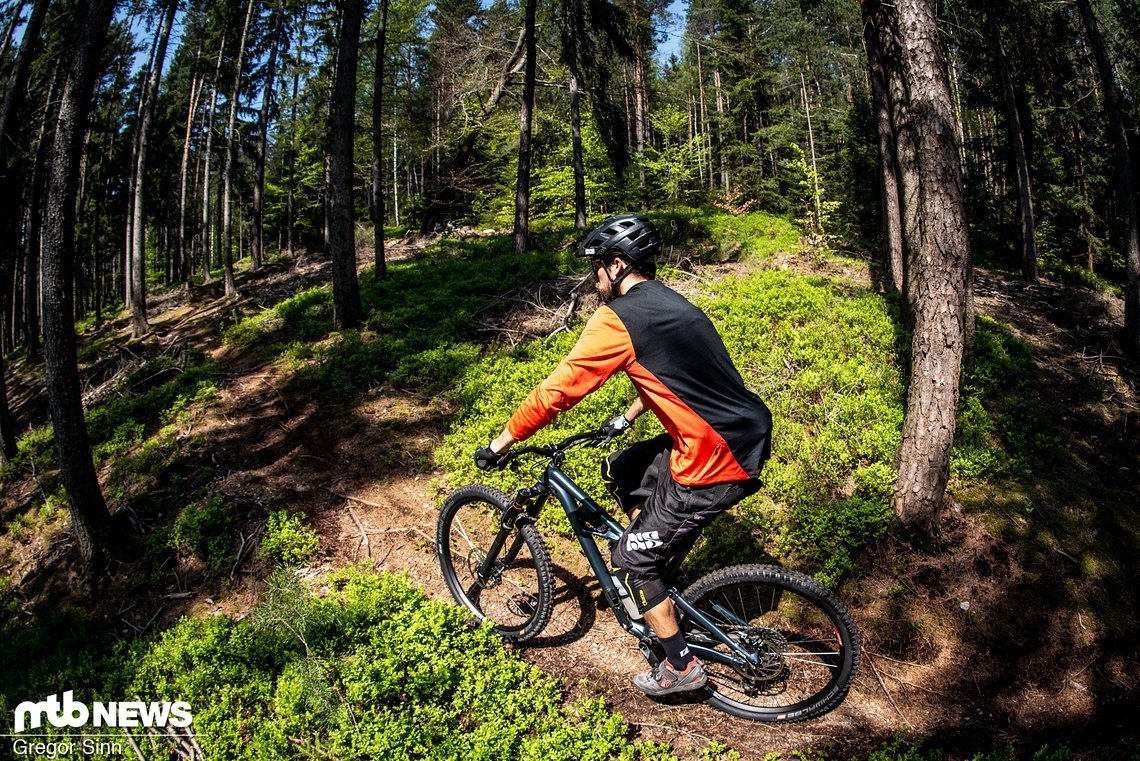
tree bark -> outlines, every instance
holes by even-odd
[[[535,93],[535,84],[537,64],[535,22],[537,0],[526,0],[524,26],[526,57],[523,94],[520,110],[520,140],[518,158],[514,231],[513,232],[513,252],[524,253],[528,247],[529,225],[529,197],[531,158],[531,133]]]
[[[579,79],[576,71],[572,68],[569,81],[572,146],[572,157],[574,174],[575,200],[575,229],[584,230],[587,225],[587,217],[583,149],[581,130]]]
[[[137,150],[134,169],[132,241],[130,255],[132,260],[130,289],[131,293],[132,332],[135,337],[145,334],[149,329],[146,311],[146,239],[145,186],[149,132],[157,100],[165,55],[174,17],[178,6],[178,0],[169,0],[157,41],[144,95],[138,125]]]
[[[720,72],[718,64],[714,64],[713,70],[715,95],[717,111],[717,142],[722,189],[726,195],[731,192],[730,177],[724,147],[724,131],[725,111]]]
[[[73,316],[72,274],[75,249],[76,198],[83,133],[105,39],[116,4],[115,0],[90,0],[75,46],[75,54],[62,92],[47,194],[43,260],[43,303],[46,387],[62,479],[69,499],[72,529],[84,561],[84,585],[90,592],[102,573],[106,547],[111,531],[110,516],[95,472],[81,401]]]
[[[308,4],[302,7],[301,17],[298,26],[298,33],[293,72],[292,91],[290,106],[290,134],[286,173],[287,181],[286,206],[286,231],[288,256],[292,262],[295,254],[294,226],[295,222],[295,174],[297,119],[297,105],[299,85],[301,56],[305,46],[305,26],[307,18]]]
[[[42,208],[45,191],[44,174],[48,159],[48,125],[53,121],[46,118],[41,121],[30,186],[30,199],[26,226],[27,240],[25,251],[24,286],[24,321],[26,345],[26,356],[30,359],[38,358],[41,351],[40,335],[41,331],[39,295],[40,287],[39,277],[42,228]],[[50,83],[45,103],[54,104],[59,69],[58,65]]]
[[[251,216],[251,251],[250,272],[257,272],[262,266],[264,259],[264,226],[263,222],[265,174],[270,106],[275,88],[277,62],[284,24],[284,0],[279,0],[270,23],[270,31],[271,46],[266,67],[266,80],[259,114],[255,161],[255,178],[253,186],[253,200]]]
[[[1035,239],[1035,225],[1031,183],[1026,145],[1018,108],[1010,64],[1005,52],[999,27],[991,9],[988,5],[984,10],[986,23],[990,36],[997,69],[1003,92],[1003,101],[1010,144],[1013,153],[1018,192],[1020,227],[1020,256],[1023,278],[1030,282],[1037,282],[1037,253]]]
[[[329,165],[327,235],[329,253],[332,259],[333,301],[334,322],[338,329],[350,328],[359,325],[362,315],[356,264],[353,197],[353,157],[357,67],[360,30],[364,9],[364,0],[345,0],[341,14],[338,50],[334,83],[328,123]]]
[[[931,534],[937,525],[945,497],[966,333],[967,285],[970,257],[968,231],[963,204],[961,170],[944,48],[937,29],[937,0],[899,0],[896,7],[901,69],[907,97],[905,119],[895,127],[914,150],[903,164],[904,203],[916,205],[906,219],[914,223],[905,230],[913,271],[915,319],[908,401],[899,456],[899,475],[891,504],[904,524]]]
[[[882,248],[881,255],[881,268],[890,288],[901,293],[904,286],[904,250],[899,190],[898,160],[895,151],[895,134],[892,124],[887,79],[880,38],[884,20],[879,0],[862,0],[861,7],[864,21],[863,38],[867,54],[872,97],[881,161]]]
[[[175,244],[175,260],[176,278],[188,282],[190,275],[190,258],[186,240],[186,231],[187,201],[189,184],[190,150],[194,123],[205,78],[204,74],[193,76],[191,84],[180,166],[178,211],[179,215],[178,228]]]
[[[580,94],[581,73],[580,68],[580,40],[583,33],[582,20],[584,10],[580,0],[568,0],[563,4],[561,21],[563,62],[567,65],[569,76],[569,101],[575,195],[575,228],[580,230],[585,229],[587,222],[583,152],[581,133]]]
[[[373,225],[374,249],[374,278],[378,281],[385,279],[387,275],[385,252],[384,224],[386,214],[384,177],[385,151],[383,143],[383,107],[384,73],[388,4],[388,0],[380,0],[373,83],[371,188],[372,201],[370,211]]]
[[[1140,358],[1140,210],[1137,199],[1127,132],[1125,127],[1123,101],[1099,26],[1088,0],[1076,0],[1085,26],[1089,44],[1096,60],[1109,119],[1110,134],[1114,149],[1117,174],[1117,206],[1125,218],[1125,251],[1127,278],[1125,293],[1125,319],[1124,342],[1126,352],[1135,358]]]
[[[202,195],[202,212],[201,235],[202,261],[203,284],[211,283],[211,264],[213,249],[213,236],[211,232],[210,207],[210,188],[212,149],[217,106],[217,98],[221,67],[225,48],[224,39],[219,41],[219,47],[211,90],[210,108],[206,116],[206,142],[204,148]]]
[[[233,271],[233,230],[232,197],[233,176],[236,169],[239,137],[237,133],[237,118],[249,28],[257,4],[256,0],[248,0],[245,18],[238,46],[233,85],[230,96],[226,146],[226,160],[223,173],[223,255],[225,287],[225,296],[232,298],[238,296]]]

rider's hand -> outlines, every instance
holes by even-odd
[[[620,435],[630,428],[632,424],[623,414],[611,419],[602,424],[598,429],[598,433],[608,439]]]
[[[507,453],[495,453],[489,445],[475,451],[474,456],[475,465],[481,470],[489,471],[498,467]]]

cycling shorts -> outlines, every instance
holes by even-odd
[[[759,490],[760,480],[752,479],[695,487],[684,486],[674,481],[669,467],[673,438],[666,433],[610,455],[603,463],[602,476],[611,493],[626,512],[641,506],[641,511],[612,549],[612,562],[641,612],[651,609],[665,599],[667,586],[673,584],[682,561],[694,545],[702,529],[730,507]]]

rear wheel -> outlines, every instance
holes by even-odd
[[[505,639],[512,642],[523,642],[538,635],[550,620],[553,604],[553,572],[549,556],[536,529],[528,523],[522,523],[513,528],[485,573],[486,560],[501,526],[504,513],[512,504],[511,498],[502,492],[482,485],[468,485],[452,493],[443,503],[437,525],[436,549],[445,581],[453,597],[473,614],[478,623],[488,618]]]
[[[721,569],[697,581],[685,591],[683,597],[747,650],[755,654],[755,663],[736,667],[707,657],[702,660],[709,677],[707,704],[741,718],[767,722],[793,722],[815,718],[835,708],[845,699],[860,662],[860,640],[852,617],[834,593],[805,574],[774,566],[748,565]],[[733,652],[692,620],[683,622],[687,642],[713,648],[727,655]]]

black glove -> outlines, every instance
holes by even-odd
[[[506,453],[495,453],[489,445],[475,451],[474,456],[475,466],[481,470],[489,471],[498,467],[506,455]]]
[[[630,428],[632,424],[623,414],[606,421],[599,427],[598,433],[608,439],[620,435]]]

